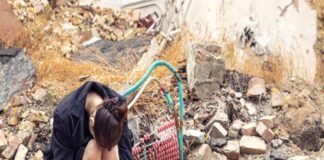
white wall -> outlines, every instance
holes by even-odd
[[[237,43],[240,35],[246,26],[250,28],[254,31],[254,37],[257,43],[257,47],[253,48],[256,54],[263,54],[264,57],[268,56],[279,55],[284,63],[285,69],[284,71],[287,79],[291,76],[298,76],[310,82],[314,82],[316,71],[316,58],[313,46],[316,40],[316,14],[304,0],[295,0],[298,7],[291,5],[283,16],[280,16],[282,9],[292,1],[290,0],[211,0],[197,1],[193,0],[190,6],[186,21],[192,32],[201,39],[209,41],[216,41],[222,44],[234,43],[235,47],[235,53],[239,63],[248,63],[249,60],[247,54],[245,54],[241,44]]]

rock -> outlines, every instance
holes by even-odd
[[[33,95],[32,94],[33,99],[42,103],[45,102],[47,93],[46,89],[40,88],[41,89],[37,89]]]
[[[191,159],[198,160],[203,160],[208,159],[206,160],[211,160],[210,156],[211,158],[212,156],[212,151],[208,144],[203,144],[199,146],[198,150],[194,151],[194,153],[195,157]]]
[[[270,156],[272,159],[279,160],[286,160],[292,155],[286,150],[288,149],[284,148],[282,149],[281,147],[277,149],[272,149],[271,152]]]
[[[236,131],[240,131],[244,123],[243,121],[238,119],[239,120],[235,120],[231,126],[232,129]]]
[[[17,137],[19,140],[19,142],[25,145],[27,145],[30,139],[31,135],[31,133],[29,132],[22,131],[18,131],[18,132],[15,137]]]
[[[235,120],[229,129],[228,134],[230,138],[238,138],[239,136],[239,131],[241,130],[243,123],[241,120]]]
[[[195,112],[192,110],[188,110],[187,112],[186,110],[186,115],[187,115],[191,118],[193,118],[195,116]]]
[[[249,102],[248,101],[245,105],[246,108],[249,114],[250,115],[254,115],[256,112],[256,107],[253,103]]]
[[[213,160],[227,160],[227,157],[226,156],[216,152],[213,152],[213,157],[212,155]]]
[[[230,140],[230,142],[229,140],[225,146],[224,145],[223,151],[227,158],[233,160],[239,160],[240,154],[240,145],[239,141],[235,140]]]
[[[199,123],[198,126],[198,128],[202,131],[206,130],[205,129],[205,126],[203,124]]]
[[[260,122],[257,124],[256,131],[266,142],[270,142],[274,137],[274,134],[271,129],[269,129],[261,122]]]
[[[249,87],[247,92],[247,96],[250,97],[264,95],[266,94],[266,90],[265,83],[264,79],[255,77],[253,78],[249,81]]]
[[[228,131],[228,137],[232,139],[235,139],[239,138],[239,131],[236,131],[230,128]]]
[[[14,48],[6,49],[0,47],[0,89],[1,87],[0,94],[0,112],[6,106],[9,101],[14,95],[19,93],[23,90],[30,86],[31,86],[34,81],[35,77],[35,68],[31,61],[25,55],[25,51],[26,50]]]
[[[26,155],[28,151],[28,150],[25,146],[21,144],[22,145],[19,145],[17,152],[15,156],[15,159],[13,160],[25,160]]]
[[[44,111],[41,111],[31,110],[31,112],[27,118],[29,121],[37,123],[45,123],[49,121],[49,118]]]
[[[17,106],[24,105],[28,104],[30,100],[25,96],[17,96],[13,97],[13,100],[11,101],[11,105],[13,106]]]
[[[122,30],[117,28],[113,28],[112,33],[113,34],[115,35],[117,39],[115,40],[119,41],[124,40],[123,31]]]
[[[225,72],[225,65],[224,60],[220,58],[221,51],[220,47],[213,45],[218,49],[214,51],[208,51],[208,46],[197,44],[193,44],[189,45],[187,53],[187,75],[189,91],[191,92],[194,98],[205,99],[209,98],[216,89],[217,91],[220,87],[219,85],[222,83]]]
[[[26,119],[29,115],[30,114],[30,110],[26,110],[23,114],[22,113],[20,117],[23,119]]]
[[[190,142],[191,145],[191,143],[196,144],[200,144],[204,142],[205,134],[206,133],[197,130],[189,129],[190,130],[186,130],[184,135],[186,140]]]
[[[13,107],[15,108],[12,108],[9,116],[8,123],[9,125],[14,126],[18,124],[19,120],[19,115],[21,115],[22,108],[18,107]]]
[[[0,153],[7,147],[8,143],[3,130],[0,129]]]
[[[10,118],[9,116],[8,123],[9,125],[13,126],[17,125],[19,121],[18,119],[19,118],[15,116],[11,116]]]
[[[271,103],[272,107],[282,107],[284,104],[284,95],[277,89],[276,88],[272,88],[271,91]]]
[[[249,123],[243,126],[241,130],[242,131],[242,135],[250,136],[254,136],[257,135],[256,128],[257,124],[254,122],[250,122],[252,123]]]
[[[212,138],[225,138],[227,136],[228,132],[226,130],[220,123],[216,122],[212,125],[212,126],[209,132],[208,131],[208,135]]]
[[[210,119],[206,126],[208,128],[206,128],[207,130],[211,128],[214,123],[217,122],[221,124],[225,127],[227,127],[229,123],[229,119],[227,114],[226,113],[221,111],[217,111],[215,115]]]
[[[121,41],[113,42],[115,41],[100,40],[93,43],[84,48],[79,50],[72,54],[71,59],[78,62],[82,61],[98,63],[107,63],[115,69],[122,71],[129,71],[133,69],[137,64],[140,58],[144,53],[140,51],[149,46],[152,39],[152,37],[148,36],[138,36],[131,39]],[[129,63],[126,67],[124,62]],[[99,58],[98,55],[102,55]]]
[[[265,153],[267,148],[265,142],[261,138],[252,136],[243,136],[240,141],[240,149],[241,153],[246,154],[263,154]]]
[[[239,99],[242,98],[243,94],[240,92],[235,92],[235,97]]]
[[[44,159],[43,156],[43,152],[40,150],[38,150],[36,154],[34,156],[32,160],[43,160]]]
[[[265,127],[272,129],[270,128],[274,128],[275,124],[275,120],[276,116],[265,116],[263,117],[262,117],[258,120],[261,122],[265,125],[267,126]]]
[[[2,153],[2,157],[6,159],[10,159],[14,158],[14,156],[17,150],[20,143],[20,141],[18,137],[16,137],[14,138],[10,140],[9,139],[9,144],[6,148]]]
[[[289,160],[308,160],[311,158],[308,156],[295,156],[288,159]]]
[[[280,139],[275,139],[271,141],[271,145],[273,148],[277,148],[281,146],[283,143],[284,142]]]
[[[19,124],[18,129],[21,131],[23,131],[32,133],[33,131],[33,127],[34,129],[35,124],[29,121],[23,121]]]
[[[225,138],[211,138],[210,141],[210,146],[213,148],[217,147],[215,148],[220,148],[226,145],[227,143],[227,139]]]

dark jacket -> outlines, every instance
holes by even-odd
[[[87,82],[76,90],[71,93],[62,100],[54,112],[54,120],[52,137],[51,142],[48,149],[45,153],[44,159],[49,160],[81,160],[83,156],[84,151],[87,144],[94,137],[90,134],[89,125],[89,116],[85,109],[85,104],[87,93],[91,92],[95,92],[103,98],[112,98],[118,96],[121,101],[126,101],[125,97],[123,97],[116,92],[102,84],[95,82]],[[128,127],[127,123],[126,121],[122,137],[118,145],[119,151],[119,155],[121,160],[128,160],[132,159],[131,148],[132,150],[131,142],[132,134]]]

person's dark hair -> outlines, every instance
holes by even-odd
[[[110,99],[105,99],[103,103],[99,105],[101,106],[100,107],[97,111],[95,117],[94,129],[95,139],[98,145],[103,148],[110,150],[118,143],[122,135],[124,126],[124,122],[126,121],[127,117],[127,105],[123,104],[122,102],[118,100],[118,97]]]

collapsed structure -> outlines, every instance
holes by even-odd
[[[64,95],[86,80],[94,80],[101,81],[121,90],[128,87],[130,83],[134,83],[150,64],[156,59],[164,59],[177,66],[185,87],[185,134],[186,154],[189,159],[249,159],[254,158],[267,159],[324,159],[323,151],[324,126],[322,114],[324,109],[323,90],[323,44],[323,2],[310,2],[302,0],[287,0],[279,2],[270,2],[265,0],[229,1],[209,0],[203,3],[196,1],[163,1],[159,0],[145,1],[94,1],[90,0],[68,1],[49,1],[0,0],[0,20],[11,24],[0,26],[0,70],[0,110],[4,110],[0,117],[0,159],[42,159],[42,155],[51,134],[52,112],[56,104]],[[149,133],[165,119],[166,112],[158,107],[166,104],[157,99],[162,97],[151,87],[136,104],[130,116],[130,127],[137,138],[143,137],[142,131]],[[156,76],[164,81],[173,95],[176,91],[175,81],[161,70],[156,72]],[[30,84],[37,84],[32,89]]]

